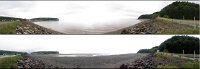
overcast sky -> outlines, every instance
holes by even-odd
[[[164,7],[175,1],[0,1],[0,16],[7,16],[24,18],[28,18],[45,17],[56,17],[60,19],[60,21],[65,21],[72,22],[76,21],[90,23],[94,23],[94,21],[98,21],[97,22],[105,20],[114,20],[129,17],[136,19],[142,14],[151,14],[151,13],[159,11]],[[200,3],[197,1],[192,1],[198,3]]]
[[[136,18],[140,15],[143,14],[150,14],[154,12],[159,11],[165,6],[173,2],[174,1],[0,1],[0,15],[3,16],[8,16],[25,18],[44,17],[57,17],[63,20],[67,20],[65,19],[72,20],[83,20],[91,18],[96,19],[100,19],[105,18],[103,19],[115,18],[119,18],[129,16]]]
[[[172,37],[174,35],[1,35],[0,38],[0,49],[4,50],[23,51],[29,52],[36,51],[49,51],[47,50],[59,51],[59,52],[64,54],[69,53],[96,53],[115,54],[135,53],[140,49],[148,49],[158,45],[167,39]],[[191,35],[199,38],[200,36],[198,35]]]

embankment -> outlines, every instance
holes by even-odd
[[[176,22],[162,19],[156,18],[157,19],[144,21],[142,22],[137,24],[126,28],[111,32],[105,34],[117,34],[115,33],[120,34],[199,34],[199,27],[194,27],[190,25],[178,23]]]
[[[63,34],[63,33],[49,29],[35,24],[29,21],[22,21],[21,20],[22,24],[21,26],[17,26],[16,30],[16,34]]]

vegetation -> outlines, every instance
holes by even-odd
[[[200,67],[199,68],[200,63],[198,62],[191,62],[193,63],[188,63],[181,66],[181,68],[198,68],[199,69]]]
[[[19,55],[18,56],[10,57],[0,58],[0,68],[8,69],[9,67],[9,69],[12,68],[17,68],[17,64],[16,64],[18,60],[22,59],[23,57]]]
[[[200,67],[199,66],[199,62],[193,62],[191,63],[187,63],[180,66],[167,65],[163,66],[165,65],[160,65],[156,67],[159,68],[163,69],[174,68],[182,68],[184,69],[187,68],[185,69],[190,68],[188,69],[192,68],[196,68],[199,69]]]
[[[40,51],[36,52],[32,52],[31,54],[59,54],[59,52],[57,51]]]
[[[152,15],[150,14],[146,14],[139,16],[138,20],[139,19],[151,19]]]
[[[159,13],[159,14],[161,17],[165,17],[168,16],[169,18],[178,19],[184,19],[182,18],[187,19],[194,19],[194,16],[196,20],[199,20],[199,4],[192,3],[188,2],[184,2],[176,1],[177,2],[172,2],[174,3],[170,4],[162,9]]]
[[[159,14],[146,14],[139,16],[138,20],[139,19],[154,19],[159,16],[157,15]]]
[[[141,49],[136,53],[154,53],[158,50],[158,46],[154,47],[150,49]]]
[[[162,63],[156,67],[159,68],[163,69],[174,68],[185,68],[183,69],[188,68],[199,68],[198,65],[199,67],[199,62],[197,61],[195,61],[187,59],[174,56],[167,55],[163,54],[158,54],[153,58],[155,58],[155,62]]]
[[[21,54],[25,54],[25,52],[20,52],[12,51],[0,50],[0,55],[14,55]]]
[[[158,29],[158,32],[156,33],[161,34],[199,34],[199,27],[196,28],[192,26],[185,24],[181,24],[174,21],[173,23],[173,21],[169,21],[169,18],[168,20],[159,18],[157,18],[155,19],[153,24],[155,24],[153,26]],[[192,24],[191,22],[190,24]]]
[[[13,21],[11,22],[0,22],[0,34],[16,34],[16,30],[17,26],[21,26],[22,25],[21,21]]]
[[[159,49],[161,51],[167,50],[168,52],[173,53],[183,53],[183,49],[184,51],[184,53],[187,54],[193,54],[195,50],[195,52],[198,54],[199,54],[199,38],[188,36],[173,36],[173,37],[167,40],[160,44]]]
[[[181,53],[179,54],[183,53],[183,49],[184,51],[184,53],[187,54],[193,54],[195,50],[196,54],[199,54],[199,38],[188,36],[173,36],[172,38],[168,39],[162,43],[158,46],[154,47],[150,49],[142,49],[137,52],[140,53],[153,53],[157,51],[155,50],[160,50],[162,52],[177,53]]]
[[[4,22],[5,21],[18,21],[22,19],[20,18],[8,17],[0,16],[0,21]]]
[[[59,21],[59,19],[57,18],[35,18],[31,19],[31,21]]]
[[[179,68],[176,66],[172,66],[168,65],[164,66],[163,65],[159,65],[157,68],[161,69],[165,69],[168,68],[166,69],[171,68]]]
[[[176,19],[188,19],[193,20],[195,16],[195,20],[199,20],[199,4],[192,3],[188,2],[184,2],[176,1],[177,2],[173,2],[173,3],[168,5],[161,10],[161,11],[153,13],[154,14],[142,15],[137,19],[150,19],[153,17],[151,16],[155,14],[161,17]]]

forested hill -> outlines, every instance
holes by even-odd
[[[152,15],[159,15],[161,17],[176,19],[188,19],[193,20],[195,16],[196,21],[197,20],[199,20],[199,4],[191,3],[192,2],[187,2],[175,1],[177,2],[173,2],[173,3],[168,5],[162,9],[158,12],[156,12],[152,14],[145,15],[145,16],[146,16],[150,19],[152,18]],[[140,17],[143,16],[142,14],[138,19],[143,19],[143,17]],[[145,18],[146,20],[146,17],[144,17]]]
[[[161,17],[168,16],[169,18],[180,19],[184,19],[182,18],[187,19],[194,19],[194,16],[196,20],[199,20],[199,4],[197,4],[189,2],[180,2],[176,1],[178,2],[172,2],[174,3],[170,4],[162,9],[159,14]]]
[[[158,46],[154,47],[150,49],[142,49],[137,52],[140,53],[153,53],[157,51],[158,50],[160,50],[162,52],[177,53],[182,53],[184,49],[184,53],[189,54],[193,54],[194,52],[195,51],[198,55],[199,53],[199,38],[188,36],[174,36],[171,38],[166,40]]]

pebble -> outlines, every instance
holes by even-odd
[[[63,34],[61,33],[56,31],[50,30],[46,28],[42,27],[31,22],[26,21],[22,21],[22,26],[17,26],[16,30],[16,34]]]
[[[21,60],[17,61],[17,67],[21,69],[22,68],[26,68],[24,69],[29,68],[60,68],[52,65],[50,65],[46,64],[42,61],[38,59],[27,56],[23,56],[25,57]]]
[[[152,34],[156,33],[156,31],[154,28],[153,30],[152,23],[151,21],[144,21],[146,22],[142,22],[135,25],[133,27],[122,30],[121,34]]]

